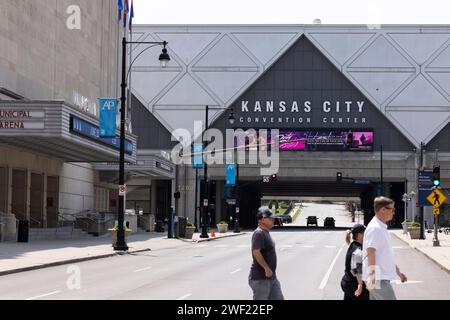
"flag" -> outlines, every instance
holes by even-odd
[[[120,21],[122,16],[123,4],[122,0],[118,0],[118,20]]]
[[[131,29],[132,26],[132,21],[134,17],[134,9],[133,0],[131,0],[131,5],[130,18],[130,22],[129,23]]]
[[[126,28],[128,15],[129,11],[129,9],[128,0],[125,0],[124,16],[123,19],[124,17],[123,24],[124,28]]]

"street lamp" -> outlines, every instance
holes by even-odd
[[[402,199],[403,202],[405,203],[404,208],[404,215],[403,230],[403,234],[407,234],[407,223],[406,225],[407,219],[407,210],[408,202],[412,201],[416,194],[414,191],[409,192],[411,193],[407,193],[403,194]]]
[[[169,43],[165,41],[161,42],[127,42],[125,35],[122,40],[122,72],[121,95],[121,107],[120,111],[121,115],[120,130],[120,150],[119,183],[120,186],[125,186],[125,180],[124,176],[125,166],[125,120],[126,98],[127,80],[133,64],[139,56],[152,47],[161,45],[163,48],[162,53],[159,58],[162,67],[165,68],[170,61],[170,57],[167,52],[166,45]],[[124,218],[124,194],[119,194],[118,209],[118,220],[117,241],[114,247],[114,251],[127,251],[128,247],[125,241]],[[151,45],[140,52],[130,64],[128,72],[126,70],[126,66],[127,44],[147,44]]]
[[[235,193],[236,200],[234,216],[235,217],[234,226],[234,233],[240,233],[239,218],[239,213],[240,209],[239,204],[239,163],[237,159],[237,155],[236,148],[234,145],[234,133],[233,135],[233,152],[235,153],[235,157],[234,157],[236,164],[236,178],[235,185],[236,195]],[[229,122],[230,124],[233,128],[233,133],[235,128],[234,126],[236,122],[236,118],[235,118],[233,110],[231,110],[229,117]]]

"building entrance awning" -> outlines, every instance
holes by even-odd
[[[161,180],[174,179],[175,177],[175,165],[169,160],[162,156],[154,154],[150,154],[138,151],[136,159],[136,163],[133,164],[129,163],[125,165],[125,172],[135,176],[146,176]],[[119,172],[119,165],[116,163],[94,163],[94,169],[99,171]]]
[[[118,130],[115,138],[99,138],[99,126],[98,119],[91,115],[75,108],[62,101],[0,101],[0,143],[24,149],[31,152],[59,158],[67,162],[119,162],[120,139]],[[126,148],[125,161],[135,164],[136,158],[136,145],[137,137],[131,134],[126,134]]]

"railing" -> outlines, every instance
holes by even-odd
[[[30,218],[30,222],[34,222],[38,224],[38,228],[42,228],[41,227],[42,222],[34,218],[33,219],[30,215],[29,220]],[[31,228],[31,223],[29,227]]]

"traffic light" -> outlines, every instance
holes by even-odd
[[[272,174],[271,179],[272,182],[276,182],[277,180],[277,174]]]
[[[441,167],[437,166],[433,168],[433,185],[437,187],[440,185],[440,168]]]
[[[342,172],[337,172],[337,182],[342,182],[342,178],[343,178]]]

